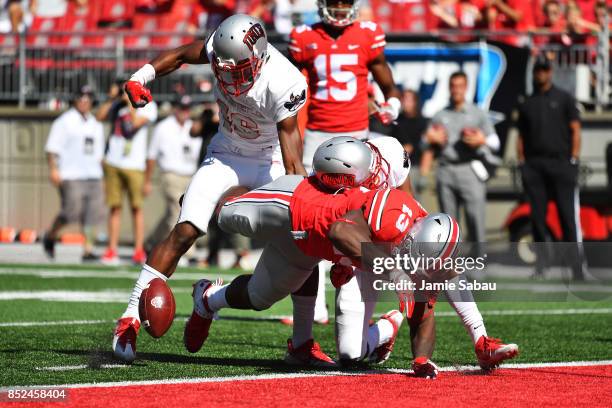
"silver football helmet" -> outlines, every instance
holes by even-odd
[[[370,189],[386,188],[389,169],[389,164],[382,157],[378,149],[373,145],[348,136],[339,136],[322,143],[315,152],[313,158],[313,169],[316,176],[322,185],[333,190],[363,186]]]
[[[412,227],[398,246],[394,251],[395,254],[407,255],[410,259],[415,260],[419,258],[423,259],[418,268],[415,272],[422,277],[431,280],[435,280],[439,272],[443,272],[445,261],[450,258],[454,258],[457,252],[461,238],[460,230],[457,222],[449,215],[445,213],[434,213],[415,221]]]
[[[317,4],[319,11],[319,15],[324,23],[336,27],[345,27],[353,23],[356,19],[358,15],[359,1],[357,0],[317,0]],[[339,7],[340,3],[343,7]]]
[[[256,18],[243,14],[235,14],[223,20],[214,33],[212,41],[213,53],[212,68],[216,78],[222,90],[230,95],[237,96],[245,93],[250,90],[258,76],[268,54],[267,49],[268,44],[266,31],[262,22]]]

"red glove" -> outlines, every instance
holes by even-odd
[[[416,377],[424,378],[429,379],[434,379],[437,377],[439,369],[435,363],[434,363],[426,357],[418,357],[413,360],[412,365],[413,370]]]
[[[330,278],[332,283],[335,288],[339,288],[343,285],[347,283],[354,275],[354,267],[345,265],[338,264],[334,264],[331,268],[330,273]]]
[[[149,90],[140,83],[136,81],[127,81],[124,85],[124,89],[131,103],[134,108],[139,108],[144,107],[148,103],[152,101],[152,96]]]

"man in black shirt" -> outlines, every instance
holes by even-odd
[[[547,240],[546,214],[548,201],[552,200],[556,203],[563,234],[563,242],[582,242],[579,218],[578,175],[578,160],[581,139],[579,114],[574,97],[552,85],[552,68],[548,61],[537,61],[534,67],[534,93],[526,99],[519,109],[518,128],[519,132],[518,147],[518,158],[522,165],[523,185],[531,206],[531,216],[534,242],[543,242]],[[572,263],[574,279],[583,279],[582,264],[582,250],[577,246],[578,256]],[[543,254],[539,249],[536,275],[542,274],[545,261]]]

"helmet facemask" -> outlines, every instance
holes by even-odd
[[[254,55],[250,58],[234,64],[230,61],[224,61],[220,58],[216,57],[212,65],[213,71],[218,82],[223,91],[232,96],[238,96],[247,93],[253,86],[263,64],[263,60]]]
[[[368,147],[372,150],[372,162],[370,166],[370,176],[361,183],[362,186],[371,190],[383,189],[388,187],[389,183],[390,165],[387,160],[383,158],[378,148],[374,145],[368,142],[365,142]]]
[[[324,23],[336,27],[345,27],[353,23],[357,17],[358,5],[358,0],[318,0],[317,2],[320,16]],[[350,7],[338,7],[338,3],[349,6]]]

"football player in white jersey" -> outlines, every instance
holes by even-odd
[[[369,324],[377,299],[377,293],[372,287],[372,274],[357,270],[345,277],[334,276],[334,272],[343,270],[334,266],[332,270],[332,282],[338,286],[336,300],[336,336],[339,360],[358,361],[367,359],[376,363],[388,358],[388,354],[373,354],[372,343],[373,331]],[[514,344],[504,344],[497,339],[488,337],[482,316],[469,290],[462,291],[446,291],[447,300],[461,319],[473,342],[480,366],[487,370],[495,367],[505,360],[515,357],[518,353],[518,346]],[[386,188],[396,188],[411,194],[409,174],[410,161],[400,143],[394,138],[384,136],[367,141],[375,156],[381,156],[372,163],[380,163],[378,167],[371,166],[369,172],[378,176],[367,187],[371,189]],[[355,163],[360,163],[354,156],[355,149],[349,149],[352,157],[343,156],[342,143],[356,143],[351,137],[337,137],[328,141],[325,150],[320,147],[313,160],[313,171],[324,180],[324,174],[337,174],[337,180],[347,180],[341,176],[350,175],[351,171],[365,171],[358,168],[350,169],[345,166],[329,167],[334,161],[342,163],[351,160]],[[415,352],[413,367],[417,375],[434,378],[437,374],[437,367],[429,359],[434,344],[430,349],[422,342],[412,347]],[[414,310],[421,314],[413,317],[431,319],[437,293],[431,293],[426,302],[416,306]],[[420,322],[409,319],[409,324],[414,325]],[[333,188],[350,187],[336,184]],[[434,324],[432,320],[424,324]],[[397,320],[398,326],[402,320]],[[392,349],[393,343],[387,350]]]
[[[172,275],[180,258],[193,244],[196,239],[207,232],[207,226],[219,199],[228,189],[239,185],[255,188],[263,185],[284,174],[306,174],[302,164],[302,144],[297,122],[297,111],[305,104],[307,86],[304,77],[281,53],[268,43],[263,23],[247,15],[237,14],[225,19],[206,41],[200,40],[162,53],[136,72],[124,86],[133,106],[142,107],[152,100],[147,84],[157,77],[169,74],[184,64],[211,64],[215,77],[214,93],[220,107],[220,127],[209,146],[207,155],[200,168],[193,177],[185,193],[178,222],[167,238],[156,246],[149,255],[132,292],[127,308],[117,324],[112,345],[116,357],[127,362],[133,361],[136,353],[136,340],[140,325],[138,310],[139,299],[143,289],[155,278],[166,279]]]

